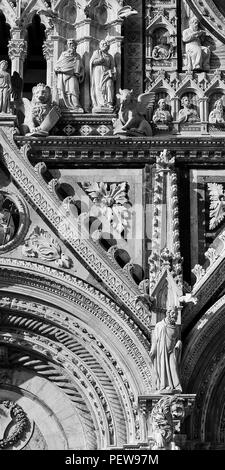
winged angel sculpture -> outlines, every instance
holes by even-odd
[[[133,90],[123,89],[119,89],[119,93],[116,95],[119,101],[120,105],[118,116],[118,118],[113,121],[114,135],[143,136],[152,136],[152,129],[150,123],[151,115],[153,107],[155,100],[155,94],[151,92],[148,92],[141,94],[136,98],[134,94]]]
[[[224,219],[225,215],[225,192],[222,184],[212,183],[208,183],[208,187],[210,199],[210,222],[209,227],[211,230],[217,227],[222,220]]]

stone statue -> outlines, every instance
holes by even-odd
[[[60,110],[57,104],[52,102],[51,89],[46,84],[40,83],[32,88],[32,99],[31,103],[27,98],[23,98],[23,104],[25,116],[24,122],[22,126],[23,131],[26,135],[33,136],[47,136],[58,120],[60,116]]]
[[[200,121],[200,119],[197,112],[191,105],[189,98],[186,96],[184,96],[181,101],[181,103],[183,107],[184,108],[180,109],[178,116],[178,122],[182,123],[189,122],[189,123],[198,122]]]
[[[179,375],[179,368],[182,344],[180,340],[180,327],[176,323],[178,313],[177,308],[170,308],[166,314],[166,318],[156,324],[153,334],[152,341],[152,345],[150,353],[151,361],[152,359],[155,375],[155,385],[157,390],[163,393],[167,393],[182,392]]]
[[[119,89],[119,94],[116,95],[120,102],[120,107],[118,115],[118,119],[113,120],[114,135],[144,136],[152,136],[152,131],[150,123],[144,117],[147,112],[147,109],[153,107],[154,102],[155,98],[155,94],[150,92],[139,95],[137,99],[134,95],[133,90],[123,89]]]
[[[210,63],[209,65],[210,57],[210,51],[209,47],[202,46],[202,42],[205,36],[205,31],[200,29],[199,30],[199,25],[198,21],[196,17],[192,17],[189,22],[189,27],[183,31],[183,41],[185,44],[187,62],[187,66],[188,70],[202,70],[206,71],[210,70]]]
[[[84,68],[81,57],[76,51],[77,44],[74,39],[67,39],[67,50],[62,53],[59,58],[56,64],[55,68],[55,72],[57,76],[57,88],[59,99],[59,104],[64,108],[70,109],[77,113],[84,113],[79,101],[80,91],[80,84],[84,78]]]
[[[6,208],[4,208],[5,197],[4,197],[2,193],[0,193],[0,246],[4,245],[10,241],[13,237],[15,231],[15,227],[12,216],[11,212]]]
[[[106,40],[102,40],[99,45],[99,49],[93,53],[90,62],[91,93],[91,97],[93,109],[92,110],[93,113],[104,112],[113,112],[114,90],[114,83],[116,76],[116,72],[114,60],[112,56],[108,51],[110,46]]]
[[[166,100],[164,99],[160,99],[158,102],[158,107],[154,113],[152,119],[154,124],[164,124],[168,125],[172,120],[172,117],[170,113],[166,108]]]
[[[151,450],[180,450],[180,448],[175,444],[174,439],[174,435],[176,428],[176,424],[179,423],[179,425],[184,418],[185,414],[184,404],[182,398],[175,396],[166,396],[161,398],[153,408],[151,414],[152,433],[152,437],[154,441],[154,445]]]
[[[223,104],[223,100],[220,98],[215,102],[213,110],[210,112],[209,117],[209,123],[214,123],[223,124],[225,123],[224,116]]]
[[[11,84],[10,74],[6,71],[8,66],[8,62],[4,60],[3,60],[1,61],[0,62],[0,113],[9,113],[10,111],[10,94],[12,89]]]

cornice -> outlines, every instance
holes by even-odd
[[[225,160],[224,140],[224,136],[206,136],[202,137],[172,136],[161,138],[156,137],[146,138],[125,137],[121,139],[116,137],[66,137],[29,138],[25,137],[16,137],[15,141],[19,148],[27,144],[31,145],[29,155],[30,161],[36,163],[40,161],[66,166],[72,163],[77,164],[89,165],[109,163],[113,165],[124,164],[137,164],[154,163],[159,152],[164,148],[174,153],[176,164],[182,164],[191,165],[195,164],[204,165],[208,164],[223,165]]]

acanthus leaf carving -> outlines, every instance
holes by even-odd
[[[9,41],[8,50],[10,59],[15,59],[13,58],[18,57],[22,60],[24,60],[27,54],[27,41],[26,41],[23,39],[17,39],[15,40],[13,39]]]
[[[222,184],[212,183],[208,183],[208,187],[210,199],[210,222],[209,226],[210,230],[212,230],[216,228],[224,218],[225,216],[225,192]]]
[[[59,244],[49,233],[40,227],[36,226],[33,231],[30,235],[25,241],[22,247],[22,252],[25,257],[38,258],[42,259],[42,260],[51,262],[54,261],[57,266],[63,268],[70,268],[72,264],[72,260],[68,256],[63,253]]]

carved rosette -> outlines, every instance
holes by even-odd
[[[10,59],[13,60],[13,59],[18,57],[22,60],[25,60],[25,58],[27,54],[27,41],[26,41],[23,39],[17,39],[15,40],[13,39],[9,41],[8,47],[8,51]]]

